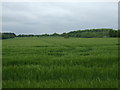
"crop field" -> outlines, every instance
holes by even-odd
[[[2,81],[3,88],[117,88],[118,86],[118,39],[116,38],[73,38],[51,37],[16,37],[18,38],[8,39],[2,40],[2,51],[3,49],[2,56],[2,61],[3,65],[2,70],[2,75],[3,83]]]

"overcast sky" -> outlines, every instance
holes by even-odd
[[[3,32],[13,32],[17,34],[33,34],[56,33],[61,33],[66,32],[83,29],[103,28],[111,28],[116,29],[118,28],[117,24],[118,20],[118,13],[117,15],[118,7],[118,3],[116,2],[80,2],[76,3],[70,2],[46,2],[33,2],[35,3],[25,2],[18,3],[12,2],[5,2],[7,3],[2,3],[2,28]]]

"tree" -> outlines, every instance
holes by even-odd
[[[61,36],[57,33],[54,33],[50,36]]]
[[[13,33],[1,33],[2,39],[4,39],[15,38],[17,36]]]

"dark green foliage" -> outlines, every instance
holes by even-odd
[[[117,37],[119,35],[117,30],[110,30],[109,32],[109,36],[112,37]]]
[[[116,37],[120,36],[118,33],[118,30],[108,29],[87,29],[89,30],[84,30],[72,31],[68,33],[65,33],[65,36],[70,37],[74,37],[87,38],[98,38],[111,37]],[[63,36],[62,34],[61,36]]]
[[[61,36],[65,38],[69,38],[70,37],[69,34],[65,33],[61,34]]]
[[[32,37],[35,36],[31,34],[29,35],[19,34],[21,35],[16,36],[19,37]]]
[[[87,38],[97,38],[112,37],[120,37],[120,35],[119,30],[107,29],[89,29],[85,30],[81,30],[73,31],[66,33],[59,34],[57,33],[49,34],[35,35],[23,35],[25,34],[21,35],[18,35],[18,37],[47,37],[50,36],[48,37],[52,36],[50,37],[54,36],[55,37],[60,36],[66,38],[72,37]]]
[[[120,37],[120,30],[118,30],[118,37]]]
[[[13,33],[0,33],[0,39],[4,39],[15,38],[17,36]]]
[[[41,34],[43,35],[39,35],[42,36],[49,36],[49,34]]]
[[[114,37],[118,37],[117,36],[118,31],[117,30],[109,29],[90,29],[86,30],[82,30],[74,31],[67,33],[70,37],[75,37],[88,38],[96,38],[109,37],[113,37],[111,36],[111,32],[113,32],[114,32]],[[112,34],[113,34],[113,33],[112,33]]]
[[[55,33],[54,33],[49,36],[61,36],[59,34]]]

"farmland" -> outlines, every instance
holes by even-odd
[[[2,70],[3,88],[114,88],[118,87],[117,77],[118,77],[118,45],[118,39],[116,38],[74,38],[52,37],[15,37],[17,38],[7,39],[2,41],[2,51],[3,49],[2,56],[2,61],[3,65]]]

